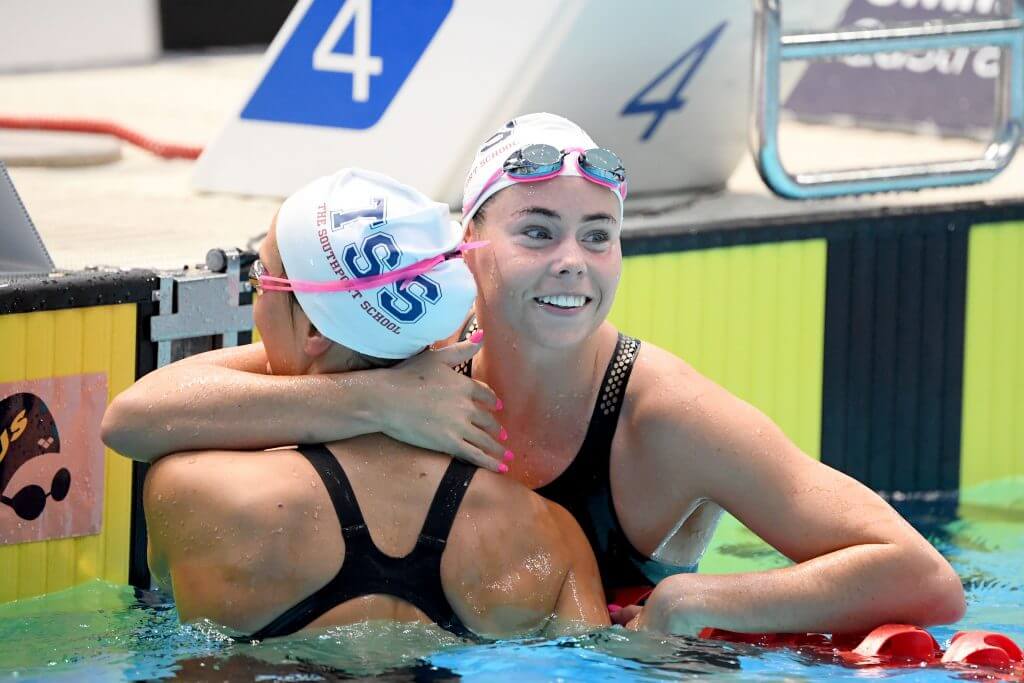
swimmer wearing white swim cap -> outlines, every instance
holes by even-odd
[[[209,619],[234,631],[239,642],[260,640],[368,620],[432,623],[460,637],[558,635],[589,631],[610,624],[596,562],[587,540],[571,515],[514,480],[377,433],[329,443],[311,443],[307,432],[295,447],[273,450],[195,450],[162,458],[149,469],[143,498],[150,534],[150,565],[157,584],[173,592],[181,620]],[[476,290],[460,254],[467,249],[459,224],[450,221],[447,208],[385,176],[357,169],[347,169],[312,182],[287,199],[262,246],[250,280],[260,293],[254,313],[263,343],[250,346],[240,375],[267,364],[274,374],[263,379],[278,388],[268,405],[283,415],[297,408],[310,432],[317,418],[295,404],[293,375],[310,375],[330,386],[347,380],[359,369],[394,364],[461,326]],[[419,384],[395,398],[410,405],[430,399],[427,375],[419,374]],[[384,424],[398,405],[384,406],[378,415],[365,403],[361,419]],[[248,419],[249,429],[291,429],[290,419],[270,419],[269,425]],[[268,407],[250,399],[245,406],[254,411]],[[348,385],[357,393],[368,373]]]
[[[257,261],[253,284],[258,288],[291,290],[309,320],[326,338],[366,356],[381,359],[403,359],[421,351],[433,342],[451,334],[462,323],[476,295],[475,284],[461,257],[464,229],[449,218],[448,206],[429,200],[423,194],[386,176],[361,169],[343,169],[332,175],[315,180],[288,197],[279,211],[274,232],[286,278],[266,271],[265,265]]]

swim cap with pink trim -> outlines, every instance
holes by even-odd
[[[512,119],[490,136],[478,150],[464,184],[462,222],[464,227],[487,200],[497,192],[517,182],[504,175],[499,176],[491,185],[487,186],[488,181],[498,173],[507,159],[514,152],[532,144],[548,144],[560,150],[575,148],[586,150],[598,147],[591,137],[579,126],[566,118],[550,113],[532,113]],[[583,176],[577,165],[566,163],[559,175]],[[612,190],[619,202],[621,222],[623,205],[622,195]],[[473,202],[467,207],[466,202]]]
[[[462,242],[464,228],[450,218],[448,207],[382,174],[359,169],[344,169],[313,181],[290,196],[281,207],[276,224],[277,242],[287,277],[299,281],[327,282],[377,276],[456,251]],[[464,321],[477,293],[471,273],[461,258],[451,258],[412,278],[372,288],[350,291],[294,291],[295,297],[312,324],[327,338],[348,348],[373,357],[393,359],[410,357],[434,342],[453,334]]]

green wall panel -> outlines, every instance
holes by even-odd
[[[1024,510],[1024,357],[1021,352],[1024,340],[1024,221],[973,226],[970,235],[969,249],[961,455],[961,502],[968,506],[976,505]]]

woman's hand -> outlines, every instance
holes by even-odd
[[[634,623],[636,618],[644,608],[634,604],[623,607],[616,605],[609,605],[610,620],[613,624],[635,629]]]
[[[612,617],[614,623],[621,624],[632,630],[644,630],[674,635],[689,636],[697,636],[704,626],[688,598],[691,597],[686,587],[688,575],[680,574],[663,579],[650,595],[642,608],[635,605],[624,607]]]
[[[382,430],[387,436],[412,445],[449,454],[468,463],[497,472],[508,471],[504,460],[506,449],[501,443],[507,436],[493,414],[501,409],[501,404],[491,389],[485,384],[455,372],[452,367],[468,360],[479,351],[482,344],[467,340],[439,350],[427,350],[389,369],[380,371],[394,390],[387,393],[402,402],[400,411],[390,407],[391,417],[382,423]]]

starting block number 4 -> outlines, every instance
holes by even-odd
[[[429,2],[408,2],[404,0],[311,0],[305,12],[293,29],[241,114],[243,119],[305,124],[365,130],[376,124],[396,95],[451,10],[453,0],[433,0]]]
[[[653,118],[641,136],[642,142],[649,140],[661,123],[663,118],[671,111],[680,111],[685,107],[686,99],[681,96],[691,79],[697,72],[705,58],[715,44],[728,23],[723,21],[693,45],[638,92],[625,106],[621,112],[621,116],[653,114]],[[670,94],[664,99],[646,99],[675,73],[679,76]]]
[[[369,98],[369,90],[370,76],[379,76],[382,71],[382,58],[370,54],[372,7],[372,0],[347,0],[316,47],[313,54],[313,68],[320,71],[329,71],[352,74],[352,100],[365,103]],[[333,51],[352,22],[355,21],[354,32],[354,45],[352,54],[341,54]]]

